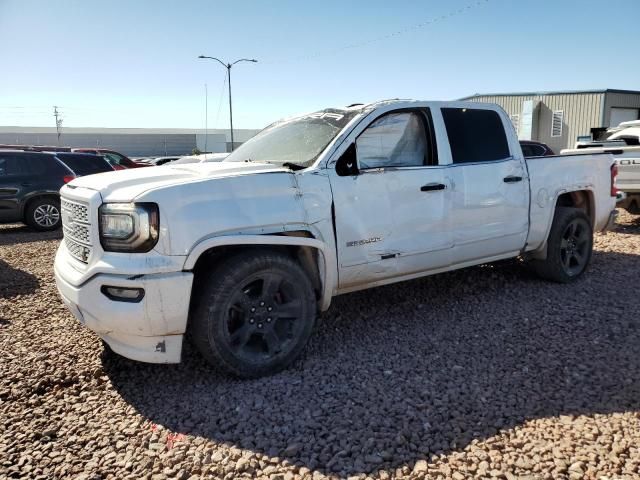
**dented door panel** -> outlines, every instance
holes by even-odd
[[[397,275],[396,262],[391,258],[382,258],[391,252],[389,243],[394,231],[391,219],[393,214],[383,173],[370,172],[354,176],[341,177],[336,175],[330,176],[333,193],[340,287],[373,281]]]
[[[394,233],[389,242],[389,248],[397,257],[398,269],[402,275],[448,266],[451,261],[450,253],[452,245],[449,208],[450,204],[450,181],[447,167],[419,167],[393,170],[385,173],[388,194],[393,211],[393,216],[390,220],[394,226]]]

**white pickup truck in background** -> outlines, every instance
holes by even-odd
[[[256,377],[282,369],[301,353],[310,335],[318,312],[328,309],[334,295],[508,258],[524,257],[542,277],[559,282],[572,282],[584,272],[591,258],[594,231],[605,230],[613,218],[615,201],[613,157],[604,155],[542,157],[525,160],[509,118],[497,105],[457,102],[382,101],[377,103],[325,110],[274,123],[219,163],[127,170],[76,179],[61,189],[64,235],[55,260],[56,281],[61,296],[77,319],[104,339],[116,353],[141,361],[164,363],[180,362],[183,340],[187,334],[208,361],[239,377]]]
[[[626,209],[629,213],[640,214],[640,120],[623,122],[618,126],[608,130],[609,135],[605,141],[577,142],[575,149],[565,149],[560,153],[569,155],[606,153],[612,155],[616,160],[618,167],[616,186],[620,193],[619,207]]]

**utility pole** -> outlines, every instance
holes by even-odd
[[[54,115],[56,124],[57,138],[57,143],[59,147],[60,145],[60,140],[62,124],[63,120],[61,114],[57,109],[59,107],[55,106],[54,107]]]
[[[207,153],[208,135],[208,94],[207,85],[205,82],[205,142],[204,151],[205,155]]]
[[[231,87],[231,68],[236,64],[240,62],[250,62],[257,63],[257,60],[253,59],[247,59],[245,58],[239,59],[231,63],[226,63],[219,59],[218,58],[201,55],[197,58],[204,59],[208,59],[215,60],[227,69],[228,80],[229,84],[229,99],[230,121],[231,147],[232,152],[234,148],[234,138],[233,129],[232,110]]]

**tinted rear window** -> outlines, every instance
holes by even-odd
[[[524,157],[545,156],[546,150],[543,146],[534,144],[521,144],[522,151]]]
[[[26,167],[19,157],[20,156],[10,153],[0,153],[0,176],[9,175],[22,175],[26,174]]]
[[[88,154],[84,155],[80,154],[62,154],[60,153],[56,156],[71,169],[77,175],[87,175],[111,171],[113,170],[108,164],[102,156]]]
[[[495,161],[504,159],[510,156],[507,139],[502,121],[497,112],[490,110],[459,108],[443,108],[442,113],[446,128],[451,149],[453,163],[465,163]]]
[[[10,153],[4,153],[0,155],[0,165],[1,174],[8,175],[46,176],[47,175],[61,173],[65,174],[68,173],[64,167],[58,163],[53,155],[48,154],[25,152],[14,152]]]

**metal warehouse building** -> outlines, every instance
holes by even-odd
[[[223,129],[212,130],[194,129],[93,128],[63,128],[59,143],[55,127],[0,127],[0,144],[61,146],[76,147],[93,147],[113,149],[129,156],[157,156],[190,154],[196,148],[201,151],[216,152],[224,152],[231,151],[230,134],[229,130]],[[260,130],[246,129],[234,129],[234,140],[235,146],[239,145],[255,135]]]
[[[521,140],[533,140],[542,142],[548,145],[557,153],[564,148],[573,148],[577,140],[596,138],[605,129],[610,126],[615,126],[624,121],[640,119],[640,91],[607,89],[603,90],[482,94],[477,94],[461,99],[471,101],[493,103],[500,105],[509,115]]]

